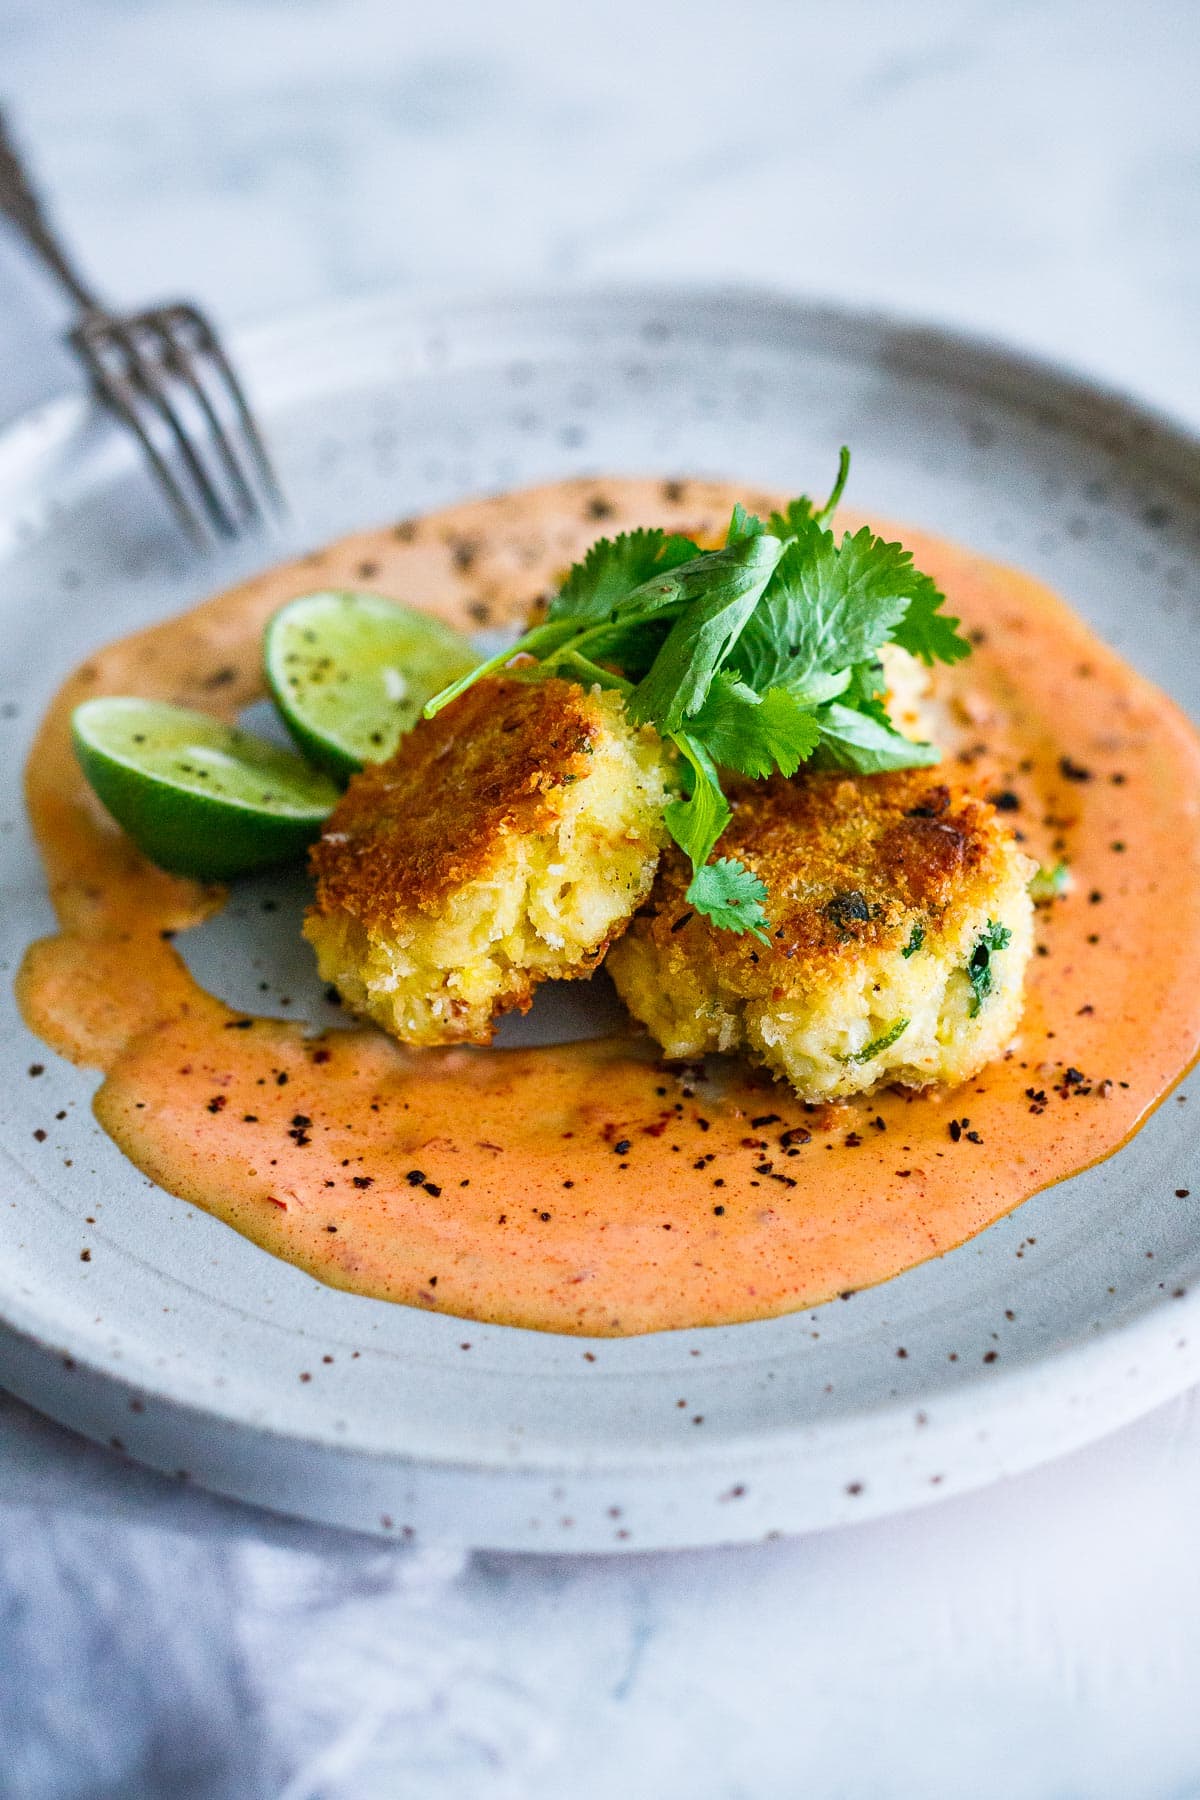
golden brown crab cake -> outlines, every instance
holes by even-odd
[[[692,1058],[707,1052],[748,1051],[812,1102],[850,1095],[885,1080],[916,1086],[963,1081],[1006,1048],[1021,1016],[1024,971],[1031,952],[1033,910],[1026,884],[1035,867],[1002,826],[994,808],[923,770],[869,777],[817,773],[740,788],[718,854],[742,860],[768,887],[769,944],[714,928],[687,907],[687,862],[673,849],[664,857],[650,901],[610,953],[607,966],[625,1003],[672,1057]]]
[[[504,675],[482,679],[432,720],[419,722],[390,760],[355,775],[311,853],[317,898],[304,924],[323,979],[334,984],[350,1005],[408,1044],[488,1043],[500,1013],[527,1008],[540,980],[589,976],[649,891],[666,834],[662,812],[670,791],[671,764],[656,732],[629,723],[620,696],[555,678],[530,680]]]

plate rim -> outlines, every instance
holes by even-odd
[[[1031,392],[1052,389],[1064,404],[1100,419],[1111,414],[1140,429],[1182,464],[1192,463],[1192,477],[1200,482],[1200,427],[1162,403],[1071,361],[1010,341],[1001,334],[947,324],[921,312],[860,303],[771,283],[591,281],[583,277],[554,284],[512,283],[469,292],[453,285],[415,294],[388,286],[236,321],[225,330],[236,361],[261,364],[252,377],[256,390],[266,387],[272,364],[291,348],[285,340],[328,335],[332,326],[382,317],[401,318],[413,327],[453,314],[465,317],[535,307],[685,305],[777,311],[811,328],[846,326],[861,340],[885,335],[917,367],[936,375],[947,354],[965,352],[976,370],[991,372],[999,392],[1011,396],[1016,385]],[[0,504],[4,503],[6,470],[23,438],[67,436],[89,420],[104,417],[104,407],[84,389],[60,391],[0,422]]]
[[[413,334],[442,322],[574,307],[637,310],[705,307],[734,319],[791,321],[801,333],[846,335],[848,356],[881,339],[907,368],[969,391],[990,392],[1012,404],[1039,404],[1092,437],[1117,424],[1140,435],[1139,458],[1200,503],[1200,430],[1158,404],[1058,359],[979,333],[882,307],[857,305],[759,283],[584,282],[507,286],[484,292],[409,293],[385,289],[272,314],[235,326],[228,334],[236,358],[251,368],[253,388],[269,396],[273,378],[306,338],[354,337],[349,324],[379,320]],[[179,1420],[182,1432],[219,1424],[246,1438],[398,1466],[496,1478],[550,1475],[676,1473],[771,1461],[782,1467],[812,1453],[816,1440],[837,1445],[867,1425],[909,1422],[919,1398],[870,1403],[829,1421],[790,1422],[747,1435],[606,1455],[593,1449],[474,1458],[422,1445],[406,1452],[250,1420],[215,1393],[204,1405],[143,1380],[131,1381],[103,1360],[89,1340],[50,1342],[0,1274],[0,1337],[59,1360],[65,1355],[123,1397],[144,1396]],[[1028,1358],[974,1374],[938,1394],[939,1436],[954,1440],[964,1421],[1015,1414],[1035,1396],[1042,1407],[1071,1384],[1096,1395],[1121,1373],[1114,1365],[1145,1352],[1128,1405],[1111,1409],[1097,1427],[1083,1405],[1074,1410],[1076,1427],[1061,1439],[1064,1451],[1105,1435],[1192,1386],[1200,1377],[1200,1347],[1164,1356],[1162,1314],[1183,1326],[1200,1328],[1200,1286],[1178,1299],[1150,1294],[1135,1311]],[[12,502],[13,473],[38,446],[74,443],[101,409],[85,392],[66,392],[26,409],[0,427],[0,512]],[[930,1500],[985,1484],[995,1477],[986,1473],[947,1483]],[[1032,1467],[1046,1457],[1038,1450],[1012,1461],[1011,1469]],[[1058,1409],[1065,1424],[1072,1403],[1061,1397]]]

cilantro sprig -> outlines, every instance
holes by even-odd
[[[887,713],[880,648],[894,642],[927,664],[957,662],[971,651],[933,580],[914,567],[910,552],[863,527],[838,539],[826,524],[845,488],[850,454],[842,449],[835,486],[822,506],[802,495],[766,522],[736,505],[722,547],[705,551],[688,538],[649,528],[598,541],[570,571],[540,624],[427,703],[429,718],[476,681],[520,656],[534,658],[543,670],[622,692],[630,719],[653,726],[679,751],[682,793],[665,808],[667,831],[693,863],[687,902],[716,926],[766,939],[768,894],[760,879],[734,858],[711,859],[732,813],[722,787],[722,769],[760,780],[778,771],[788,777],[805,761],[862,774],[933,764],[939,751],[898,733]]]
[[[979,1014],[985,1001],[991,996],[994,984],[993,955],[1009,946],[1013,934],[1009,928],[989,918],[984,931],[977,940],[967,964],[967,975],[973,993],[968,1015],[973,1018]]]

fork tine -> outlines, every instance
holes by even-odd
[[[237,521],[214,484],[184,424],[172,402],[168,385],[161,379],[161,366],[146,356],[138,343],[135,330],[124,320],[109,321],[104,335],[121,349],[126,357],[131,380],[155,409],[167,427],[186,466],[212,525],[221,536],[234,539],[238,532]]]
[[[227,429],[218,414],[188,346],[178,335],[174,323],[175,309],[169,308],[145,314],[135,323],[155,337],[170,373],[187,387],[203,414],[210,436],[236,497],[243,522],[252,522],[262,517],[260,502],[236,454]]]
[[[112,314],[94,296],[58,240],[9,135],[0,108],[0,210],[76,302],[79,316],[68,336],[97,393],[136,436],[168,500],[191,537],[204,544],[203,520],[221,537],[235,538],[243,524],[262,518],[262,489],[275,507],[282,509],[282,494],[241,385],[210,323],[196,307],[185,301],[124,317]],[[240,429],[241,447],[230,414],[230,407]]]
[[[87,345],[92,365],[102,367],[110,377],[115,374],[111,359],[118,358],[122,381],[157,414],[173,441],[210,525],[221,537],[230,538],[237,536],[237,520],[214,485],[171,398],[162,365],[144,353],[132,328],[138,323],[104,314],[93,314],[83,320],[72,335],[74,342]],[[124,393],[127,406],[131,395]],[[156,468],[165,459],[156,459]]]
[[[207,540],[201,517],[192,506],[169,464],[152,437],[137,403],[137,388],[116,375],[93,345],[90,335],[81,330],[70,333],[72,342],[83,359],[96,389],[138,439],[176,516],[195,545],[203,547]]]
[[[192,305],[179,304],[165,310],[195,334],[197,349],[207,359],[222,381],[236,411],[244,438],[251,451],[261,482],[273,506],[279,511],[286,511],[286,502],[263,440],[239,380],[218,336],[205,315]]]

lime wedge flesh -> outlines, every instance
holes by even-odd
[[[72,718],[73,743],[84,774],[101,801],[147,857],[165,870],[207,880],[221,880],[295,860],[316,836],[339,794],[334,784],[290,752],[199,712],[158,701],[104,696],[77,707]]]
[[[293,737],[306,756],[343,782],[367,762],[387,760],[401,738],[416,722],[426,701],[480,662],[467,640],[437,619],[397,601],[367,593],[330,590],[302,596],[284,606],[268,624],[264,646],[265,672],[270,691]]]

